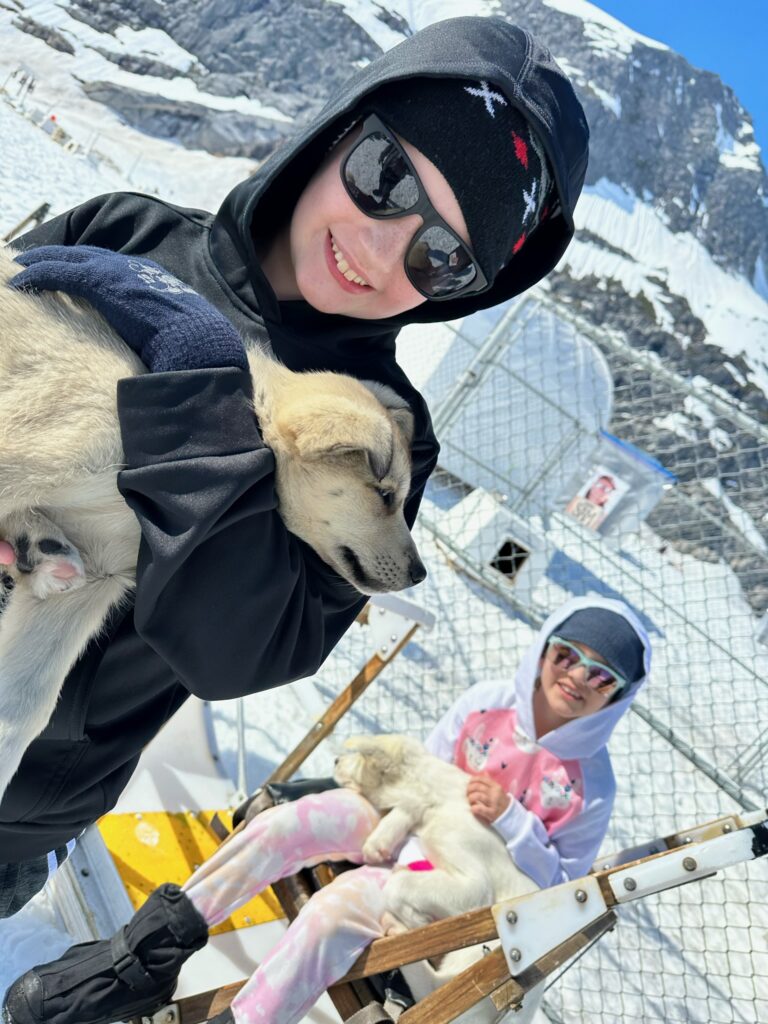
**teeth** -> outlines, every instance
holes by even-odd
[[[333,253],[339,270],[346,279],[365,287],[370,287],[366,281],[352,270],[332,237],[331,240]]]

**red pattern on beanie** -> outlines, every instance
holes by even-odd
[[[518,239],[515,243],[512,251],[513,255],[517,254],[517,253],[522,247],[526,240],[526,233],[524,232]]]
[[[528,149],[527,144],[523,138],[518,135],[515,131],[511,131],[516,157],[526,170],[528,169]]]

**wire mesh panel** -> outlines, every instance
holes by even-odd
[[[414,532],[430,576],[411,596],[438,617],[433,632],[419,634],[350,712],[329,747],[315,754],[306,771],[326,773],[342,735],[363,731],[400,731],[424,736],[449,704],[473,682],[511,676],[543,617],[569,597],[589,594],[622,598],[639,614],[653,642],[653,673],[636,712],[621,722],[610,744],[619,792],[603,855],[764,801],[768,736],[768,430],[711,385],[674,374],[654,355],[631,348],[623,338],[585,324],[540,289],[535,296],[463,322],[408,329],[399,342],[399,357],[430,403],[443,448]],[[768,1021],[768,880],[762,860],[622,909],[617,928],[562,974],[547,992],[547,1012],[555,1021],[605,1024],[658,1021],[698,1024]],[[337,695],[367,657],[364,631],[353,628],[310,686],[326,698]]]

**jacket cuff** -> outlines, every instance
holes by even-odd
[[[169,461],[221,455],[233,455],[265,447],[261,437],[252,404],[252,384],[249,371],[237,368],[221,368],[149,374],[119,380],[117,386],[117,407],[126,465],[132,468],[163,463]]]
[[[515,797],[511,797],[509,806],[492,824],[493,829],[508,843],[514,837],[519,835],[528,822],[529,813]]]

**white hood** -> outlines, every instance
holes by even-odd
[[[561,606],[544,622],[535,640],[522,657],[515,678],[516,704],[519,728],[531,739],[536,739],[533,712],[533,694],[534,684],[539,672],[539,663],[550,635],[557,632],[557,628],[576,611],[598,607],[619,614],[629,623],[644,645],[644,676],[638,681],[631,684],[619,699],[593,714],[567,723],[548,733],[536,742],[562,759],[590,758],[606,745],[615,727],[645,683],[650,673],[651,649],[647,633],[635,613],[624,602],[591,596],[572,599]]]

